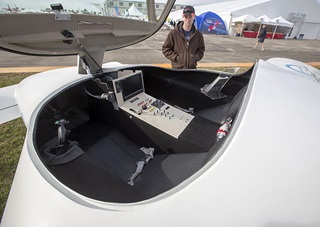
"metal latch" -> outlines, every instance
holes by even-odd
[[[69,13],[62,12],[64,13],[55,13],[55,20],[71,20],[71,14]]]

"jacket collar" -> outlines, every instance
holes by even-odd
[[[180,33],[184,36],[184,34],[182,26],[184,22],[182,21],[180,21],[180,23],[179,21],[176,27],[176,28],[179,32]],[[194,24],[192,24],[191,33],[192,35],[194,33],[196,28],[195,28]]]

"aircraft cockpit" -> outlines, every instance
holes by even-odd
[[[185,180],[197,171],[210,160],[220,147],[224,140],[217,140],[217,133],[224,118],[231,117],[233,121],[241,103],[234,100],[242,99],[250,76],[250,70],[240,77],[232,76],[225,77],[217,73],[214,78],[208,71],[178,71],[151,66],[127,66],[109,71],[105,71],[98,77],[94,77],[67,89],[49,100],[38,116],[35,138],[39,156],[53,175],[74,190],[81,194],[100,201],[127,203],[145,200],[171,189]],[[214,89],[214,93],[209,89],[204,94],[204,89],[209,86]],[[213,93],[220,96],[213,97]],[[235,108],[233,103],[237,103]]]

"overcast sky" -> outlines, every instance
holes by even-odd
[[[8,4],[11,8],[16,6],[20,8],[39,9],[49,8],[51,3],[62,3],[63,7],[67,9],[82,9],[86,8],[89,10],[97,9],[91,4],[94,3],[102,3],[106,0],[72,0],[74,1],[68,0],[0,0],[0,9],[6,7],[7,7]],[[194,0],[176,0],[176,4],[183,4],[198,5],[209,4],[227,1],[233,1],[231,0],[202,0],[198,1]],[[167,2],[167,0],[155,0],[155,2]],[[145,2],[145,0],[135,0],[137,1],[141,1]],[[107,0],[110,1],[118,1],[116,0]],[[320,4],[320,0],[316,0],[319,2]],[[294,0],[291,1],[294,2]],[[117,0],[120,1],[122,0]]]
[[[232,1],[230,0],[199,0],[201,1],[197,0],[199,1],[191,0],[176,0],[177,5],[178,4],[182,4],[197,5],[210,4],[226,1]]]
[[[66,0],[0,0],[0,8],[7,7],[8,4],[11,8],[16,6],[20,8],[23,8],[42,9],[46,7],[50,8],[50,4],[55,3],[61,3],[65,7],[63,8],[78,7],[92,7],[92,3],[102,3],[106,0],[78,0],[74,1]],[[185,4],[196,5],[212,3],[221,2],[224,0],[203,0],[199,1],[191,0],[176,0],[177,5],[178,4]],[[166,0],[156,0],[156,2],[166,2]],[[117,1],[115,0],[107,0],[110,1]],[[140,0],[144,2],[146,0]]]

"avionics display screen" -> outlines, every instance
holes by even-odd
[[[126,101],[131,98],[140,93],[143,92],[143,84],[142,73],[140,72],[121,80],[123,99],[125,101]]]

